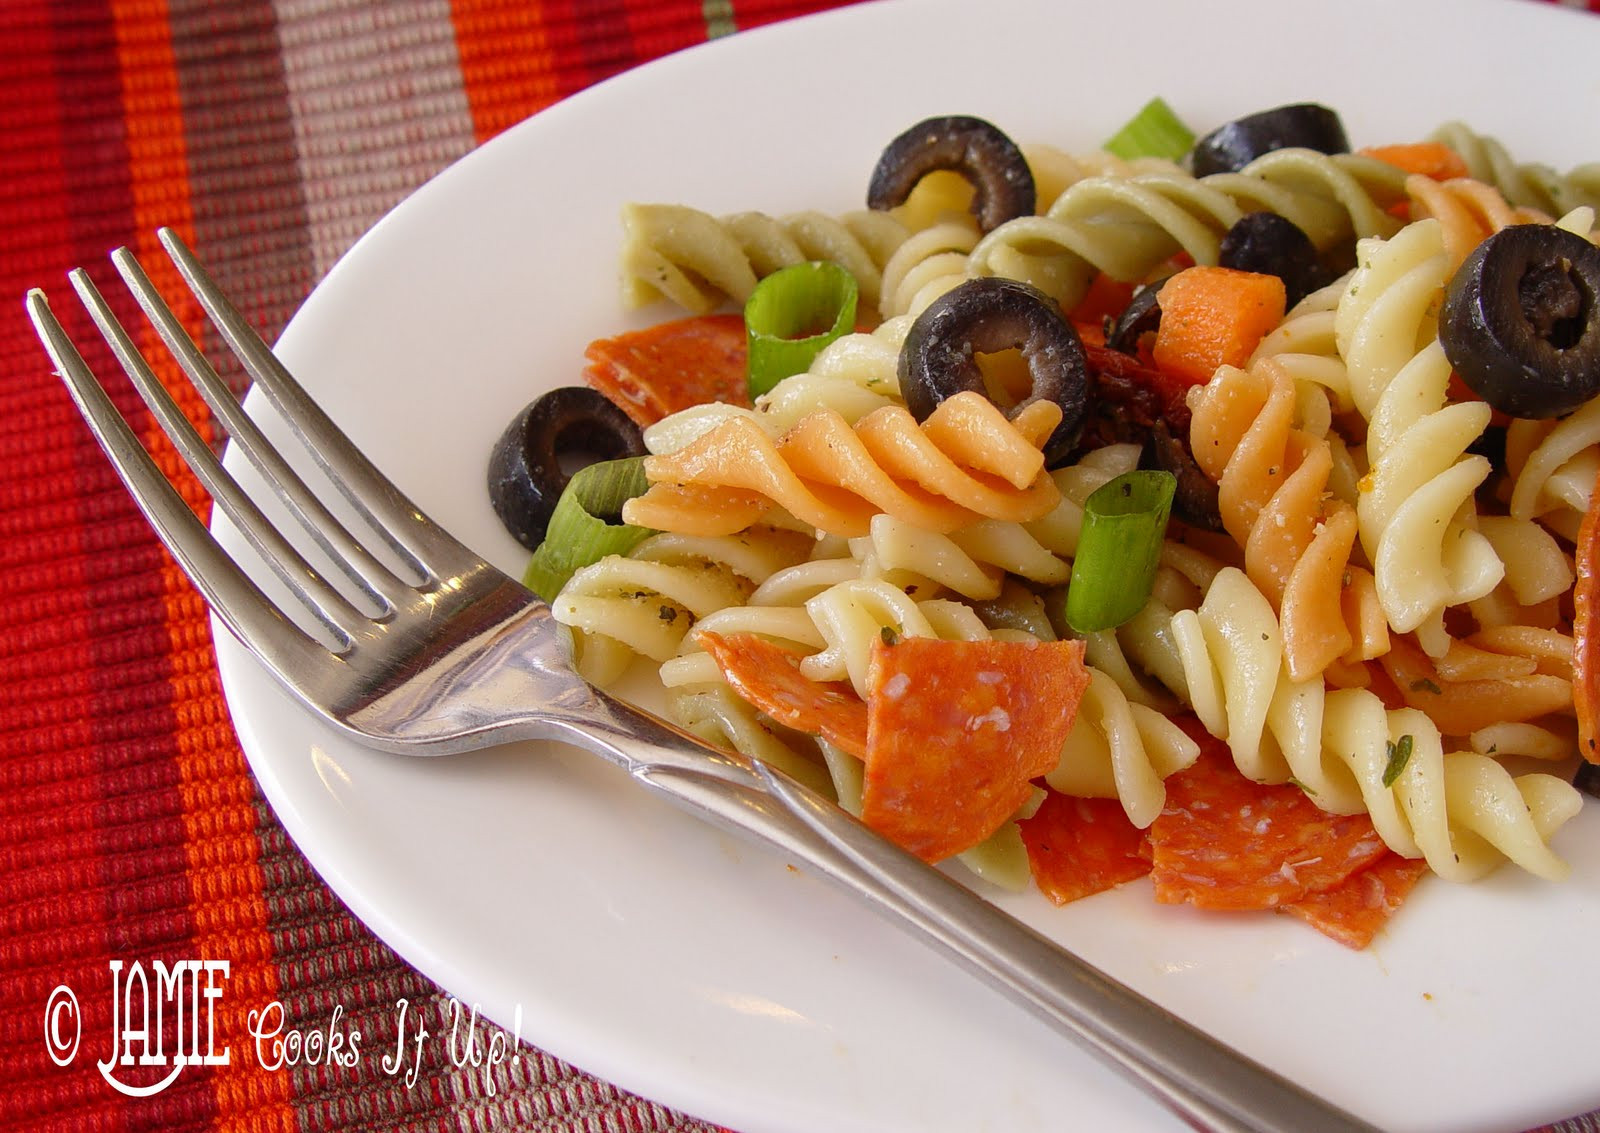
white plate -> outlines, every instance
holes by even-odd
[[[1518,156],[1568,165],[1599,156],[1600,21],[1512,0],[1342,0],[1302,6],[1283,0],[985,0],[874,4],[737,36],[627,74],[542,113],[444,173],[377,226],[317,289],[280,343],[293,369],[402,487],[464,540],[513,573],[523,556],[498,527],[483,494],[484,457],[504,422],[539,389],[577,380],[585,343],[633,324],[616,305],[617,208],[628,199],[677,201],[719,211],[857,208],[881,145],[915,119],[942,112],[985,115],[1020,140],[1088,150],[1157,92],[1197,126],[1288,101],[1316,99],[1341,109],[1356,145],[1412,139],[1456,116],[1513,142]],[[572,751],[523,747],[434,762],[372,754],[313,724],[220,632],[219,661],[240,736],[271,804],[314,866],[378,935],[456,996],[509,1026],[519,1008],[523,1037],[619,1085],[744,1132],[1167,1130],[1179,1125],[1099,1064],[830,888],[647,799],[613,772]],[[1600,1013],[1593,957],[1600,934],[1600,808],[1592,805],[1556,842],[1576,866],[1570,883],[1547,886],[1509,869],[1470,889],[1430,880],[1368,953],[1350,953],[1289,918],[1203,915],[1154,907],[1143,884],[1057,910],[1035,895],[1003,903],[1112,973],[1230,1043],[1387,1128],[1425,1130],[1517,1129],[1600,1105],[1593,1040]]]

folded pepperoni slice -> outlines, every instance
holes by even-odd
[[[1133,825],[1118,799],[1076,798],[1050,790],[1036,813],[1018,823],[1028,856],[1032,875],[1039,889],[1058,906],[1105,890],[1149,874],[1150,864],[1145,846],[1145,831]]]
[[[938,861],[975,846],[1006,822],[1032,795],[1031,781],[1055,767],[1088,682],[1083,642],[950,641],[907,636],[893,643],[874,641],[869,671],[867,751],[862,820],[870,827],[927,861]]]
[[[1224,745],[1200,731],[1202,754],[1190,768],[1168,777],[1166,806],[1149,829],[1155,897],[1159,902],[1225,910],[1275,908],[1333,888],[1375,862],[1388,851],[1365,814],[1347,816],[1324,813],[1294,784],[1262,785],[1245,778],[1234,765]]]
[[[749,407],[746,331],[742,315],[717,314],[680,319],[592,342],[585,352],[590,363],[583,375],[586,382],[624,410],[642,428],[674,412],[711,401]]]
[[[1428,868],[1423,859],[1408,859],[1388,851],[1376,864],[1355,874],[1338,886],[1281,906],[1280,911],[1299,917],[1331,938],[1353,949],[1364,949],[1398,909]]]
[[[702,630],[695,637],[720,668],[732,689],[742,698],[778,722],[797,730],[819,736],[864,760],[868,753],[868,709],[847,682],[816,682],[799,672],[800,655],[751,633],[722,635]]]

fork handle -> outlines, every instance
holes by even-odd
[[[723,828],[754,837],[830,879],[941,951],[1134,1080],[1194,1128],[1222,1133],[1346,1133],[1376,1129],[1211,1037],[1080,959],[864,826],[828,800],[771,767],[725,751],[709,760],[706,746],[658,718],[604,696],[601,718],[561,720],[554,736],[604,754],[658,794]]]

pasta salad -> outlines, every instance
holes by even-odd
[[[1593,486],[1600,471],[1600,173],[1517,166],[1497,143],[1452,124],[1430,139],[1350,152],[1337,113],[1312,103],[1274,108],[1195,139],[1158,99],[1099,153],[1017,145],[992,123],[962,116],[921,121],[890,142],[868,180],[867,208],[848,214],[712,216],[683,204],[630,204],[622,215],[624,302],[678,306],[675,318],[591,345],[585,387],[528,406],[491,456],[490,492],[506,525],[534,552],[527,579],[571,633],[579,671],[605,685],[636,664],[653,665],[681,727],[784,769],[926,861],[956,860],[987,882],[1068,902],[1147,875],[1158,902],[1289,912],[1351,947],[1364,947],[1425,874],[1467,882],[1507,863],[1552,882],[1566,874],[1555,834],[1578,810],[1593,739]],[[607,458],[569,477],[559,465],[573,447]]]

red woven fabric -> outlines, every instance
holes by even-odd
[[[253,1058],[185,1069],[169,1087],[142,1099],[111,1090],[94,1067],[111,1027],[110,962],[174,965],[190,957],[226,957],[231,968],[215,1022],[218,1035],[245,1036],[245,1011],[281,1002],[289,1026],[324,1029],[337,1006],[348,1030],[390,1030],[399,998],[434,1017],[449,999],[370,936],[310,871],[261,800],[226,718],[202,603],[161,550],[53,376],[18,301],[0,305],[0,516],[5,584],[0,601],[0,975],[0,1128],[199,1130],[539,1128],[554,1130],[708,1130],[703,1124],[612,1088],[534,1050],[499,1075],[495,1094],[442,1058],[408,1091],[382,1075],[331,1068],[267,1071]],[[16,0],[0,7],[0,292],[15,297],[127,243],[154,267],[153,230],[162,223],[179,228],[262,328],[275,333],[335,256],[393,202],[474,144],[599,78],[716,35],[834,5],[824,0],[752,0],[735,3],[458,0],[445,21],[437,4],[330,0],[286,6],[265,0]],[[85,1052],[65,1068],[52,1063],[43,1027],[57,986],[76,988]],[[148,441],[159,437],[135,396],[115,393]],[[342,146],[371,159],[354,170],[316,164]],[[202,430],[211,426],[187,383],[171,383]],[[193,503],[202,492],[167,458]],[[123,1081],[152,1082],[155,1073],[118,1069]],[[115,371],[108,358],[88,356],[99,373]],[[439,109],[452,93],[460,112]]]

